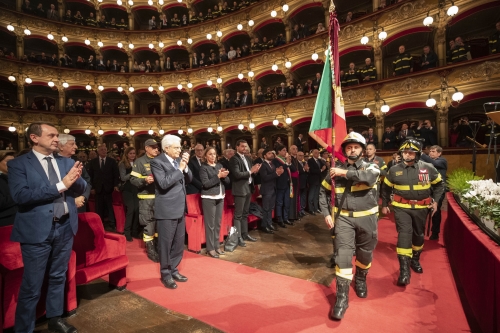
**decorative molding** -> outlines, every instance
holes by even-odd
[[[451,75],[452,79],[450,82],[469,82],[475,79],[481,79],[488,80],[494,75],[500,74],[500,61],[492,62],[494,61],[486,61],[486,62],[479,64],[475,66],[470,66],[459,72],[458,75]]]
[[[389,95],[396,95],[402,93],[411,94],[415,90],[425,89],[429,87],[430,83],[428,77],[419,77],[415,78],[408,78],[402,81],[397,82],[389,85],[384,90],[388,92]]]
[[[359,24],[351,24],[344,27],[340,30],[339,35],[339,40],[343,40],[350,39],[352,38],[361,36],[365,30],[367,30],[362,23],[357,23]]]
[[[397,9],[388,13],[387,18],[380,24],[385,27],[386,26],[400,22],[404,20],[410,19],[425,13],[429,11],[429,7],[424,0],[418,0],[414,1],[408,2],[402,5]]]
[[[352,89],[342,93],[343,100],[346,105],[350,104],[367,99],[367,93],[368,89],[364,89],[356,90]]]

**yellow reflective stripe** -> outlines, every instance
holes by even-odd
[[[412,245],[412,249],[415,251],[419,251],[423,249],[424,245],[423,243],[421,246],[418,246]]]
[[[428,206],[420,205],[414,205],[401,203],[394,201],[392,203],[393,206],[402,208],[406,208],[413,209],[413,208],[418,209],[424,209],[428,208]]]
[[[384,183],[389,186],[392,187],[394,187],[394,184],[389,181],[387,177],[384,179]]]
[[[436,184],[440,182],[441,180],[442,182],[442,179],[441,174],[438,174],[438,176],[435,180],[430,183],[432,184]]]
[[[378,206],[376,206],[371,209],[363,211],[355,211],[341,210],[340,215],[348,217],[360,217],[369,216],[374,214],[378,214],[379,209]],[[338,209],[337,207],[334,207],[334,211],[335,213],[339,210]]]
[[[155,233],[154,237],[157,238],[158,238],[158,233]]]
[[[400,255],[404,255],[410,257],[412,257],[412,250],[411,248],[407,249],[405,248],[401,248],[397,247],[396,250],[397,250],[397,254]]]
[[[353,275],[352,268],[350,268],[340,269],[337,264],[335,268],[336,270],[336,276],[339,276],[349,280],[351,280],[353,279]]]
[[[365,184],[359,183],[359,185],[352,186],[351,188],[351,192],[361,191],[370,189],[375,188],[375,189],[377,188],[377,184],[373,185],[374,186],[369,186]],[[335,189],[335,193],[344,193],[345,189],[345,187],[336,187]]]
[[[152,241],[154,240],[154,236],[150,236],[145,234],[143,234],[143,241],[146,242]]]
[[[356,259],[355,264],[356,266],[362,269],[369,269],[371,267],[371,263],[370,263],[367,265],[362,264],[362,263],[357,260]]]
[[[429,184],[423,185],[417,184],[415,185],[394,185],[393,187],[398,190],[405,191],[409,191],[410,189],[417,190],[425,190],[430,188],[432,186]]]
[[[135,177],[138,178],[145,178],[148,176],[144,176],[137,172],[133,171],[130,173],[130,175]]]
[[[323,180],[322,185],[322,186],[326,188],[326,189],[331,191],[331,184],[330,184],[325,180]]]
[[[155,195],[153,194],[138,194],[138,198],[141,199],[154,199],[155,197]]]
[[[387,165],[385,165],[381,167],[380,170],[382,170],[387,169]]]

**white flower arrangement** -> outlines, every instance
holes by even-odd
[[[471,211],[478,210],[480,214],[479,218],[485,218],[493,220],[495,229],[500,228],[500,183],[495,183],[492,179],[486,180],[475,180],[467,181],[470,187],[462,196],[463,199],[468,202]]]

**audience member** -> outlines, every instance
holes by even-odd
[[[421,67],[423,70],[428,69],[435,68],[437,65],[438,58],[435,52],[431,50],[429,46],[425,46],[423,49],[423,53],[421,57]]]
[[[139,207],[138,188],[131,183],[130,180],[133,165],[136,158],[136,150],[132,147],[126,148],[118,165],[121,183],[119,190],[122,192],[123,199],[126,209],[126,218],[124,230],[124,234],[128,242],[133,241],[132,237],[140,238],[139,231]]]
[[[406,46],[403,45],[399,46],[399,54],[393,62],[393,76],[398,76],[406,74],[413,72],[413,58],[409,53],[405,52],[405,47]]]
[[[382,137],[383,147],[384,150],[389,150],[396,149],[396,133],[390,129],[392,128],[388,126],[389,127],[386,127],[385,131]]]
[[[196,144],[194,151],[196,156],[191,157],[188,163],[188,167],[192,174],[192,181],[186,185],[186,194],[193,194],[200,193],[202,189],[202,184],[200,178],[200,168],[202,164],[202,160],[204,153],[204,147],[200,144]]]
[[[258,173],[262,184],[260,190],[262,197],[263,216],[261,220],[261,230],[272,235],[276,230],[272,223],[272,212],[275,206],[276,198],[276,179],[281,176],[284,171],[283,167],[276,168],[273,162],[275,155],[274,151],[268,148],[262,149],[262,155],[264,159],[262,162]]]
[[[308,180],[309,190],[308,197],[309,203],[308,201],[309,213],[314,216],[319,210],[319,201],[318,203],[319,195],[319,187],[322,180],[321,177],[321,173],[326,170],[326,166],[324,162],[319,157],[319,149],[314,149],[312,152],[312,157],[307,162],[309,170]]]
[[[458,63],[463,61],[467,61],[471,57],[470,52],[470,45],[465,45],[461,37],[456,37],[453,49],[451,49],[452,63]]]
[[[8,162],[14,159],[16,153],[12,150],[0,150],[0,227],[6,226],[14,224],[15,217],[18,210],[18,207],[15,201],[11,198],[8,182]]]

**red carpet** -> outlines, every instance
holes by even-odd
[[[335,322],[328,319],[329,310],[335,299],[334,290],[315,283],[186,252],[179,271],[190,278],[188,283],[178,283],[178,290],[169,290],[163,287],[159,279],[159,266],[149,261],[136,240],[128,245],[127,252],[130,262],[128,270],[129,290],[166,308],[186,314],[227,332],[328,332],[337,327],[349,332],[470,332],[457,292],[445,251],[441,243],[426,241],[421,263],[425,271],[423,275],[412,274],[411,284],[405,289],[395,285],[398,273],[398,264],[395,253],[396,233],[393,222],[383,218],[379,223],[379,240],[368,279],[368,299],[358,299],[352,289],[350,293],[350,306],[343,321]]]

